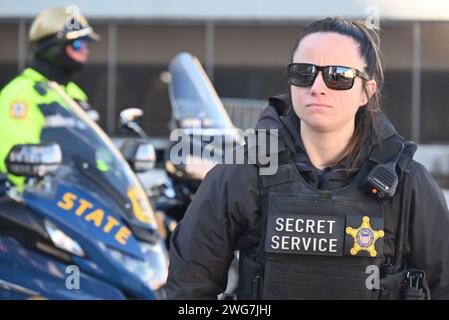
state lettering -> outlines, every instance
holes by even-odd
[[[94,204],[69,192],[65,192],[56,204],[60,208],[65,211],[70,211],[78,217],[98,228],[106,234],[112,233],[116,241],[122,245],[126,245],[128,240],[132,234],[130,230],[126,227],[121,225],[119,221],[99,208],[95,208]]]

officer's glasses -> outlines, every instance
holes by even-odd
[[[88,44],[89,43],[85,40],[74,40],[71,44],[73,49],[78,52],[85,48],[87,48]]]

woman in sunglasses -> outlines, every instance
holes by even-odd
[[[292,61],[287,67],[290,94],[269,98],[269,105],[263,112],[255,129],[273,129],[267,137],[277,137],[278,147],[270,150],[270,156],[277,155],[277,171],[273,174],[263,174],[260,160],[240,165],[217,165],[206,177],[173,236],[170,251],[170,270],[167,286],[168,298],[214,298],[226,288],[228,268],[235,250],[239,250],[239,282],[236,296],[240,299],[408,299],[449,298],[449,214],[442,192],[424,167],[412,159],[417,145],[403,140],[380,109],[383,74],[377,34],[362,23],[341,18],[329,18],[314,22],[304,29],[293,51]],[[267,133],[258,130],[257,137]],[[247,150],[248,160],[251,154],[249,145]]]

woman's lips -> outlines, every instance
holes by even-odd
[[[332,106],[326,104],[318,103],[310,103],[312,104],[307,104],[306,107],[324,108],[332,108]]]

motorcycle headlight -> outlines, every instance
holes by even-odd
[[[205,159],[200,158],[195,156],[187,156],[186,158],[185,169],[188,175],[189,174],[193,179],[203,180],[206,175],[216,164],[215,162]]]
[[[45,219],[44,224],[45,228],[55,246],[61,249],[81,257],[85,257],[85,254],[81,246],[74,240],[68,236],[61,230],[51,222]]]
[[[139,278],[152,290],[156,291],[165,285],[168,274],[168,261],[165,253],[162,247],[159,243],[153,245],[146,243],[140,243],[141,249],[145,257],[145,261],[137,259],[119,251],[109,248],[107,249],[112,257],[122,265],[127,270]]]

